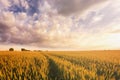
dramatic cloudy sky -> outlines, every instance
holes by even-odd
[[[36,48],[39,49],[51,49],[58,50],[56,49],[79,50],[83,50],[104,49],[120,49],[120,0],[0,0],[0,49],[6,49],[10,47],[11,47],[17,48],[24,47],[32,49]]]

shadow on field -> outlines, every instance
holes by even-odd
[[[63,77],[59,69],[58,70],[58,65],[56,65],[54,61],[51,59],[49,59],[49,70],[48,79],[51,80],[63,80]]]

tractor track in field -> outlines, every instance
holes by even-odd
[[[49,65],[48,69],[49,67],[48,71],[49,70],[48,76],[48,80],[64,80],[62,79],[63,77],[61,73],[59,68],[57,67],[60,66],[56,64],[52,58],[49,57],[51,56],[44,54],[43,54],[48,60]]]

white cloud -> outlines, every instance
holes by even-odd
[[[4,6],[6,8],[10,6],[10,2],[7,0],[0,0],[0,4]]]
[[[15,17],[13,13],[11,12],[2,12],[1,14],[0,21],[6,23],[7,25],[11,25],[15,23]]]

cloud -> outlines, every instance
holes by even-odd
[[[29,28],[25,27],[27,28],[20,26],[15,26],[15,24],[13,28],[13,26],[5,25],[4,23],[0,23],[0,42],[6,43],[21,44],[22,45],[23,44],[27,44],[25,45],[29,44],[27,45],[34,43],[39,43],[38,47],[39,46],[40,46],[43,44],[41,43],[45,41],[44,36],[42,36],[39,32],[39,34],[36,32],[37,30]]]
[[[35,13],[39,13],[39,7],[43,4],[43,0],[27,0],[29,8],[28,11],[29,15],[33,15]]]
[[[0,21],[0,22],[4,23],[8,25],[10,25],[14,24],[16,20],[15,19],[15,14],[14,16],[13,12],[1,12]]]
[[[35,13],[40,13],[40,9],[42,5],[43,7],[44,1],[45,0],[1,0],[0,2],[0,6],[2,10],[5,10],[16,13],[25,12],[29,15],[31,16],[32,15]]]
[[[9,32],[9,27],[6,25],[0,22],[0,42],[6,42],[8,39],[9,33],[8,30]]]
[[[68,19],[67,19],[63,17],[59,16],[60,17],[50,17],[51,15],[42,14],[41,17],[37,17],[39,19],[34,19],[37,18],[35,17],[40,15],[36,13],[32,16],[30,16],[23,12],[16,14],[15,14],[12,12],[2,12],[0,19],[1,24],[0,25],[0,42],[4,43],[20,45],[27,45],[43,47],[56,47],[58,44],[60,48],[61,47],[69,46],[69,44],[66,44],[68,42],[69,43],[69,39],[73,40],[71,34],[69,34],[69,28],[72,23],[70,20],[72,19]],[[65,24],[67,22],[69,23]],[[58,41],[58,43],[55,42]],[[65,44],[61,44],[64,43],[66,43]],[[63,22],[64,20],[64,23],[62,23]],[[64,30],[64,35],[63,33]],[[56,20],[57,18],[57,22]],[[69,22],[67,21],[69,20]],[[61,27],[62,25],[62,29]],[[61,39],[62,38],[64,39]]]
[[[120,29],[116,30],[114,30],[109,33],[120,33]]]
[[[49,48],[56,48],[54,49],[61,48],[67,48],[74,49],[72,48],[79,49],[91,49],[96,47],[101,48],[101,45],[105,47],[110,44],[110,41],[111,37],[107,38],[106,38],[108,33],[110,37],[112,31],[118,32],[120,28],[119,22],[120,22],[119,16],[120,12],[120,8],[119,10],[120,5],[118,4],[119,0],[115,0],[113,5],[113,1],[108,1],[108,3],[100,5],[97,8],[96,6],[101,3],[104,3],[105,0],[77,0],[54,0],[50,1],[46,0],[10,0],[6,2],[2,2],[4,0],[0,1],[0,12],[0,44],[8,44],[32,46],[42,47]],[[86,12],[87,13],[83,14],[82,14],[85,10]],[[108,41],[109,41],[106,45],[105,43]],[[76,14],[76,13],[80,13],[81,14]],[[70,16],[65,16],[68,15]]]
[[[97,5],[101,3],[107,1],[105,0],[54,0],[50,1],[48,0],[48,1],[51,5],[53,8],[57,9],[58,13],[64,15],[68,15],[79,12],[80,13],[84,12],[85,10],[95,5]]]
[[[2,8],[3,7],[6,8],[10,6],[10,2],[7,0],[0,0],[0,4]]]

